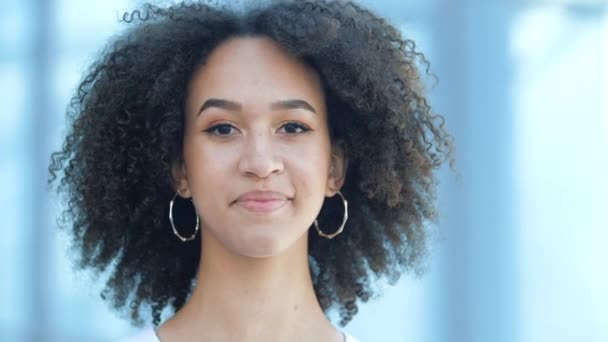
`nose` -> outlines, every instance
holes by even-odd
[[[272,141],[273,138],[261,133],[251,134],[250,139],[247,139],[243,147],[241,157],[239,163],[239,171],[248,176],[254,176],[258,178],[265,178],[274,173],[280,174],[284,170],[284,165],[277,146]]]

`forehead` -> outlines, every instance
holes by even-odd
[[[223,98],[240,102],[245,106],[265,105],[280,100],[295,98],[299,98],[314,102],[317,107],[324,110],[324,100],[320,78],[314,69],[299,59],[289,54],[278,44],[269,38],[263,37],[237,37],[225,41],[212,51],[205,62],[194,74],[190,84],[187,105],[190,110],[194,110],[208,98],[213,97]]]

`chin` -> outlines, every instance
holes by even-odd
[[[268,239],[253,239],[249,241],[243,241],[244,245],[239,246],[239,248],[235,252],[241,255],[252,258],[265,258],[274,257],[279,255],[283,253],[289,246],[287,246],[276,238],[269,237]]]
[[[281,237],[264,233],[260,234],[259,233],[254,236],[248,236],[240,241],[238,243],[232,251],[240,255],[252,258],[267,258],[279,256],[299,243],[300,239],[297,238]]]

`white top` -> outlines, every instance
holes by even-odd
[[[152,327],[149,327],[131,336],[117,340],[116,342],[160,342],[160,341]],[[345,332],[343,332],[346,338],[345,342],[359,342],[357,339]]]

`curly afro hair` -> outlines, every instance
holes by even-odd
[[[312,66],[320,75],[325,92],[331,139],[344,145],[349,165],[342,192],[349,201],[350,215],[344,233],[331,240],[320,238],[313,228],[309,230],[309,263],[316,294],[322,310],[337,309],[344,327],[358,311],[357,301],[367,302],[375,293],[375,282],[385,278],[392,284],[406,271],[418,272],[427,250],[428,224],[438,221],[435,206],[437,178],[434,171],[447,161],[452,165],[453,138],[444,128],[444,118],[432,112],[423,90],[420,66],[428,73],[428,62],[416,49],[415,44],[383,19],[353,2],[322,1],[270,1],[243,11],[212,4],[181,3],[163,7],[148,4],[122,17],[132,27],[113,39],[87,71],[68,106],[69,131],[61,149],[51,155],[49,184],[56,182],[67,203],[60,224],[70,236],[78,270],[111,271],[101,295],[116,310],[127,309],[134,326],[144,324],[140,309],[151,308],[153,325],[160,324],[162,311],[167,308],[177,311],[183,306],[193,287],[201,251],[200,242],[184,244],[173,236],[167,212],[175,188],[171,170],[175,162],[181,161],[184,126],[184,104],[189,82],[194,71],[221,42],[236,36],[265,36],[274,40],[290,53]],[[319,218],[339,225],[343,212],[340,201],[325,200]]]

